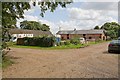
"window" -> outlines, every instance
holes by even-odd
[[[63,39],[64,39],[64,37],[60,37]]]
[[[83,34],[83,37],[87,36],[85,35],[87,34]]]
[[[67,36],[67,39],[69,39],[69,36]]]
[[[89,39],[92,39],[92,37],[89,37]]]
[[[69,39],[69,34],[67,34],[67,39]]]

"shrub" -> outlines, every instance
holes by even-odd
[[[98,39],[94,41],[97,42],[103,41],[99,39]]]
[[[61,40],[60,45],[65,45],[65,43],[66,42],[62,41]]]
[[[80,40],[78,39],[72,39],[71,38],[70,43],[75,44],[75,45],[80,44]]]
[[[63,43],[66,45],[70,45],[70,41],[68,40]]]
[[[20,45],[31,46],[36,46],[45,47],[49,47],[53,46],[55,41],[54,38],[55,37],[35,37],[31,38],[26,38],[22,39],[25,41],[23,41],[24,43]]]
[[[18,38],[17,41],[17,45],[21,45],[24,44],[24,39],[22,38]]]
[[[23,39],[23,43],[21,45],[29,46],[30,44],[29,45],[30,41],[30,38],[26,37]],[[19,41],[20,42],[18,38],[17,43]]]
[[[2,45],[2,49],[4,49],[8,47],[7,43],[5,42],[3,42]]]

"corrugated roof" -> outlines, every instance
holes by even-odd
[[[33,34],[34,36],[38,36],[42,35],[43,36],[44,35],[49,36],[53,36],[53,34],[49,31],[45,31],[37,30],[33,30],[21,29],[10,29],[9,32],[11,34]]]
[[[104,30],[65,30],[61,31],[58,31],[57,34],[100,34],[104,33]]]

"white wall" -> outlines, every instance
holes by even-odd
[[[33,34],[13,34],[11,35],[12,39],[10,40],[15,41],[17,41],[18,38],[31,37],[33,37]],[[16,39],[13,38],[17,37],[16,38]]]

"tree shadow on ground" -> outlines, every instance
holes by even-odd
[[[120,52],[118,51],[114,51],[109,53],[108,51],[104,51],[103,54],[120,54]]]
[[[11,60],[12,59],[20,59],[21,57],[9,56]]]

